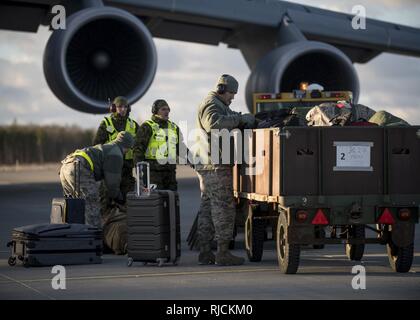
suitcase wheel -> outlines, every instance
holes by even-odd
[[[164,260],[166,259],[163,259],[159,258],[158,260],[157,258],[158,266],[158,267],[162,267],[164,263]]]
[[[16,264],[16,257],[12,257],[12,256],[8,258],[8,262],[9,266],[15,266]]]
[[[127,266],[130,267],[132,266],[133,262],[133,258],[129,257],[127,261]]]

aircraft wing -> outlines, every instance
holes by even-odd
[[[217,45],[221,43],[240,50],[252,71],[246,89],[248,107],[251,107],[252,92],[269,92],[292,91],[302,80],[321,83],[326,90],[348,90],[353,92],[356,102],[359,92],[359,80],[352,63],[356,62],[363,63],[384,52],[420,57],[420,29],[366,18],[366,29],[352,29],[352,15],[284,1],[265,0],[66,0],[11,0],[0,2],[0,28],[35,33],[40,25],[50,25],[54,15],[50,12],[53,5],[61,4],[66,8],[67,24],[66,30],[55,30],[49,40],[44,55],[44,73],[50,88],[60,100],[71,107],[84,112],[99,113],[107,112],[104,102],[109,96],[126,95],[131,103],[137,101],[149,88],[156,72],[157,58],[153,37]],[[123,52],[115,48],[115,42],[130,50]]]

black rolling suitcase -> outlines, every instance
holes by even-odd
[[[127,197],[128,257],[128,266],[132,265],[133,261],[138,261],[146,263],[156,263],[160,266],[167,262],[176,264],[181,254],[180,245],[180,224],[179,201],[177,192],[166,190],[150,190],[149,175],[149,164],[145,162],[137,163],[136,170],[136,175],[137,183],[136,192],[129,193]]]
[[[75,194],[71,195],[65,195],[65,198],[53,198],[52,202],[50,218],[50,223],[54,224],[69,223],[74,223],[85,224],[85,200],[80,197],[80,164],[79,160],[74,162],[75,166]]]
[[[12,253],[8,260],[9,266],[14,266],[17,261],[21,261],[25,267],[34,266],[68,265],[81,264],[95,264],[102,263],[102,234],[101,230],[95,227],[83,224],[37,224],[16,228],[12,232],[12,241],[7,244],[11,247]]]

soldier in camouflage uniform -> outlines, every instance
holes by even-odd
[[[131,108],[126,97],[118,96],[113,101],[110,107],[111,115],[103,119],[98,129],[93,142],[94,145],[107,143],[113,141],[117,136],[118,132],[125,131],[131,134],[134,138],[139,128],[138,123],[129,117],[130,110]],[[122,171],[122,175],[120,187],[121,192],[125,198],[127,193],[134,190],[134,185],[135,181],[132,175],[133,161],[133,153],[131,148],[126,154],[124,160],[124,165]],[[103,216],[108,215],[111,209],[108,199],[109,199],[105,185],[101,183],[99,191],[101,204],[101,211]]]
[[[98,145],[77,150],[65,158],[62,162],[62,166],[60,170],[60,178],[64,194],[68,196],[75,194],[75,168],[74,161],[80,161],[80,187],[81,197],[85,199],[86,203],[85,214],[85,220],[87,224],[102,228],[102,222],[99,205],[98,181],[104,181],[108,191],[108,195],[112,201],[119,203],[123,202],[123,196],[120,190],[121,174],[124,160],[124,156],[133,146],[134,140],[131,134],[123,131],[119,133],[114,141],[103,145]]]
[[[136,136],[135,143],[133,150],[134,156],[134,163],[145,161],[149,162],[150,166],[150,184],[156,184],[157,189],[177,190],[176,169],[176,165],[179,152],[179,148],[181,144],[184,146],[181,132],[176,124],[169,120],[169,115],[170,109],[168,104],[165,100],[159,99],[152,104],[152,115],[151,119],[144,122],[140,127]]]
[[[205,133],[206,137],[198,142],[199,148],[195,150],[195,162],[199,162],[195,167],[200,181],[201,197],[200,211],[198,217],[198,232],[200,247],[199,264],[236,265],[244,264],[244,259],[231,254],[229,250],[229,244],[233,237],[235,214],[235,207],[233,193],[232,167],[230,164],[214,163],[208,153],[210,149],[210,133],[212,129],[224,129],[231,130],[245,126],[252,127],[255,123],[255,117],[250,114],[242,114],[232,111],[229,107],[238,89],[238,83],[234,77],[227,75],[222,75],[218,80],[215,91],[211,91],[199,106],[197,122],[197,126]],[[215,256],[211,250],[211,242],[214,237],[217,242],[217,252]],[[218,151],[220,156],[222,152],[220,144]]]

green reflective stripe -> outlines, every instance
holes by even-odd
[[[94,171],[94,167],[93,162],[89,156],[86,152],[80,150],[76,150],[73,154],[75,156],[81,156],[85,159],[86,159],[89,164],[91,171]]]
[[[113,123],[111,117],[105,117],[105,119],[107,127],[106,129],[108,133],[108,141],[106,142],[110,142],[113,141],[116,137],[118,133],[115,128]],[[111,132],[107,129],[112,128],[112,132]]]
[[[169,157],[175,160],[176,156],[176,146],[178,142],[178,136],[176,130],[177,126],[168,120],[168,129],[160,128],[158,124],[152,120],[145,121],[151,128],[153,132],[152,136],[149,141],[145,156],[146,159],[156,160],[159,159],[165,159]]]
[[[133,137],[135,140],[136,134],[136,127],[135,123],[131,118],[127,118],[125,131],[130,133]],[[133,149],[129,149],[125,155],[125,159],[127,160],[131,160],[134,158],[133,155]]]
[[[116,129],[113,123],[111,115],[110,117],[105,117],[105,121],[108,129],[108,127],[109,127],[113,128],[112,133],[107,129],[108,135],[108,141],[106,142],[111,142],[115,140],[119,132]],[[127,118],[125,129],[128,132],[135,138],[136,134],[136,126],[134,122],[131,118]],[[126,153],[124,158],[127,160],[132,160],[133,158],[133,149],[128,149],[130,150]]]

